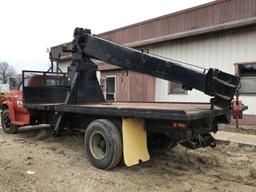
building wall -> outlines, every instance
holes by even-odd
[[[235,73],[235,63],[248,62],[256,61],[256,27],[251,27],[251,28],[229,32],[209,35],[202,37],[197,37],[181,40],[173,41],[156,45],[149,48],[150,53],[152,53],[166,57],[192,64],[206,68],[212,67],[213,68],[217,68],[233,74]],[[190,91],[186,94],[168,94],[168,82],[157,78],[156,83],[155,97],[156,101],[172,101],[205,102],[209,101],[209,97],[196,90]],[[244,113],[248,114],[252,114],[256,115],[256,95],[242,95],[241,98],[243,100],[244,104],[249,106],[249,110]]]
[[[155,78],[151,76],[138,73],[130,71],[126,71],[118,69],[117,70],[103,71],[99,72],[98,70],[96,74],[99,82],[102,88],[103,93],[105,96],[105,84],[106,76],[112,76],[112,75],[116,76],[116,101],[155,101]],[[69,60],[65,60],[67,61],[63,61],[59,62],[59,67],[63,72],[67,72],[67,67],[70,65],[71,61]]]
[[[60,61],[59,63],[59,67],[62,71],[63,72],[67,72],[67,69],[70,64],[71,64],[71,60],[63,60],[65,61]]]
[[[237,21],[242,20],[248,18],[252,18],[256,16],[256,0],[218,0],[212,2],[194,7],[166,15],[162,16],[138,23],[113,30],[104,33],[98,34],[100,37],[122,44],[133,46],[141,43],[144,41],[152,41],[153,39],[162,37],[174,34],[178,34],[199,29],[205,29],[209,27],[217,26],[225,23],[229,23],[233,21]]]
[[[106,76],[116,76],[116,101],[155,101],[155,78],[151,76],[138,73],[130,71],[122,70],[113,70],[109,71],[102,71],[101,73],[100,82],[104,96],[105,94],[105,88],[106,90],[105,84]]]

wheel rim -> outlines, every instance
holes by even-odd
[[[5,126],[2,126],[6,129],[10,129],[11,127],[11,121],[8,115],[7,115],[3,117],[3,125]]]
[[[95,134],[94,132],[90,138],[90,139],[89,145],[91,153],[92,154],[94,158],[99,160],[103,159],[106,155],[107,150],[105,137],[99,132],[95,132]]]

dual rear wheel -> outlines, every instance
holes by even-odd
[[[90,162],[96,167],[100,169],[110,169],[115,167],[119,164],[122,159],[123,149],[122,138],[120,132],[120,131],[115,124],[114,124],[110,121],[106,119],[97,119],[90,123],[87,128],[85,134],[84,144],[87,156]]]

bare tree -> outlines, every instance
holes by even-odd
[[[2,83],[6,84],[9,77],[13,77],[16,73],[13,67],[11,66],[6,62],[0,62],[0,79],[2,82]]]

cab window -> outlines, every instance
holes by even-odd
[[[65,86],[66,82],[65,83],[65,79],[45,79],[44,82],[44,86],[51,87],[61,86]]]
[[[23,89],[23,84],[24,82],[24,87],[28,86],[29,79],[27,78],[25,78],[20,84],[18,88],[19,91],[22,91]]]

